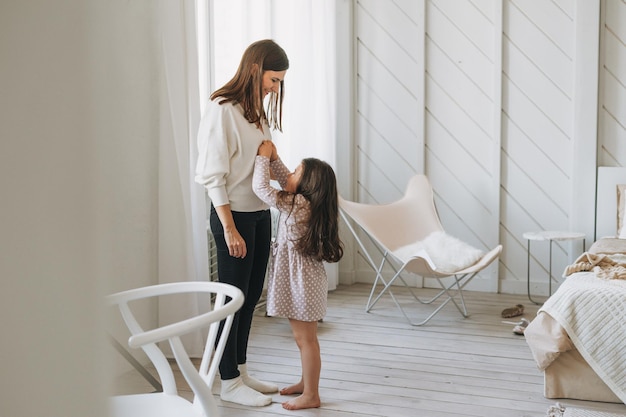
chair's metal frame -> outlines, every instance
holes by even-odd
[[[388,293],[400,311],[410,324],[414,326],[420,326],[425,324],[451,301],[463,317],[468,317],[469,315],[463,296],[463,288],[480,272],[499,256],[503,246],[498,245],[493,249],[484,254],[474,265],[452,273],[437,271],[436,267],[426,252],[422,250],[404,262],[393,255],[393,251],[373,235],[366,225],[361,224],[346,210],[346,206],[354,203],[340,198],[340,215],[358,244],[361,254],[376,273],[376,277],[374,282],[365,309],[369,313],[384,294]],[[448,296],[426,318],[420,321],[415,321],[411,319],[394,294],[391,287],[399,279],[409,291],[412,297],[421,304],[431,304],[443,296]],[[427,299],[420,298],[402,276],[403,272],[411,272],[425,278],[435,278],[442,289],[431,298]],[[412,184],[421,182],[421,186],[430,190],[431,194],[422,197],[429,200],[432,207],[428,208],[432,225],[424,228],[425,232],[430,231],[443,230],[432,200],[432,190],[425,176],[417,175],[410,181],[403,199],[405,203],[415,196],[415,191],[410,188]],[[381,262],[377,265],[352,222],[358,225],[358,229],[366,235],[383,257]],[[383,276],[383,269],[388,263],[394,271],[393,277],[388,280]],[[384,286],[376,295],[376,290],[380,283]],[[443,283],[443,279],[454,279],[451,283]],[[410,192],[414,194],[409,197]],[[372,206],[379,208],[383,206]]]
[[[420,326],[425,324],[439,312],[444,307],[451,301],[456,307],[463,317],[468,317],[469,315],[463,296],[462,290],[479,271],[461,274],[451,275],[443,277],[443,279],[452,277],[455,281],[446,286],[442,281],[441,277],[427,277],[436,279],[442,289],[435,295],[431,298],[425,300],[416,295],[411,286],[407,283],[402,275],[404,268],[409,261],[405,263],[399,268],[395,266],[396,261],[391,252],[374,239],[362,228],[360,228],[368,237],[383,257],[378,267],[357,232],[353,226],[344,210],[340,210],[341,216],[351,232],[359,246],[363,256],[376,273],[375,283],[372,286],[365,310],[368,314],[384,294],[388,292],[394,302],[409,323],[414,326]],[[413,298],[420,303],[426,305],[431,304],[445,294],[448,296],[434,311],[423,320],[417,322],[411,319],[393,293],[391,287],[398,278],[409,291]],[[385,264],[389,264],[393,269],[395,273],[392,278],[387,281],[382,274]],[[455,299],[455,294],[448,292],[456,287],[461,305],[459,305]],[[379,282],[383,284],[383,288],[378,292],[375,298],[376,289]]]

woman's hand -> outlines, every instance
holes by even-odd
[[[231,209],[229,204],[215,207],[216,212],[223,228],[225,242],[228,248],[229,254],[230,256],[238,258],[244,258],[247,254],[247,250],[246,243],[236,228]]]
[[[232,230],[225,230],[224,233],[225,240],[229,251],[229,255],[236,258],[244,258],[247,254],[247,249],[245,241],[239,233],[237,229],[233,228]]]

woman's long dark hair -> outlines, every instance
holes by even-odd
[[[292,204],[296,194],[302,194],[310,203],[311,214],[305,232],[295,244],[297,249],[304,255],[311,256],[318,260],[322,260],[331,263],[337,262],[343,257],[343,244],[339,236],[339,227],[338,194],[335,174],[331,166],[325,162],[315,158],[305,158],[302,162],[303,167],[301,179],[294,195],[285,191],[279,194],[283,203],[290,199]]]
[[[284,81],[281,80],[278,94],[272,93],[269,99],[267,114],[263,106],[263,94],[262,77],[265,71],[283,71],[289,69],[289,60],[284,50],[272,40],[267,39],[252,43],[245,51],[242,57],[237,71],[233,78],[222,87],[211,94],[210,98],[213,100],[219,97],[224,98],[220,103],[236,102],[242,106],[246,120],[260,128],[263,121],[267,120],[271,128],[282,131],[282,106],[284,95]]]

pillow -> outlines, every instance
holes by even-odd
[[[589,247],[588,252],[592,254],[602,254],[606,255],[615,254],[626,254],[626,239],[621,239],[610,237],[605,237],[597,240]]]
[[[484,252],[442,231],[438,231],[430,234],[423,240],[399,248],[393,252],[398,258],[404,261],[415,255],[421,250],[425,251],[436,267],[436,270],[443,273],[453,273],[468,267],[476,263],[484,254]]]
[[[626,210],[626,184],[618,184],[617,187],[617,234],[618,238],[622,239],[626,239],[626,228],[624,225],[624,214]]]

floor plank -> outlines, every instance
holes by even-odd
[[[273,416],[290,415],[336,417],[374,416],[383,417],[423,416],[428,417],[516,417],[545,416],[547,408],[558,401],[543,397],[543,376],[536,367],[524,338],[512,333],[513,325],[502,321],[519,321],[520,317],[505,320],[500,317],[501,310],[519,303],[526,306],[524,316],[531,320],[539,309],[524,296],[473,292],[465,292],[469,317],[463,318],[452,304],[448,305],[426,325],[417,327],[409,325],[389,297],[383,297],[369,314],[363,310],[370,290],[367,284],[340,287],[329,294],[327,316],[319,326],[319,337],[322,354],[322,371],[320,383],[321,409],[286,411],[279,404],[288,398],[276,394],[270,406],[258,408],[245,407],[219,401],[219,381],[213,387],[222,417]],[[287,319],[267,317],[259,310],[253,325],[248,353],[248,369],[254,376],[285,386],[295,382],[300,376],[300,359]],[[115,394],[142,392],[151,392],[152,388],[138,373],[132,372],[123,376],[117,381]],[[557,400],[567,406],[626,414],[626,405],[572,400]],[[432,307],[417,304],[403,291],[395,290],[410,317],[425,317]]]

